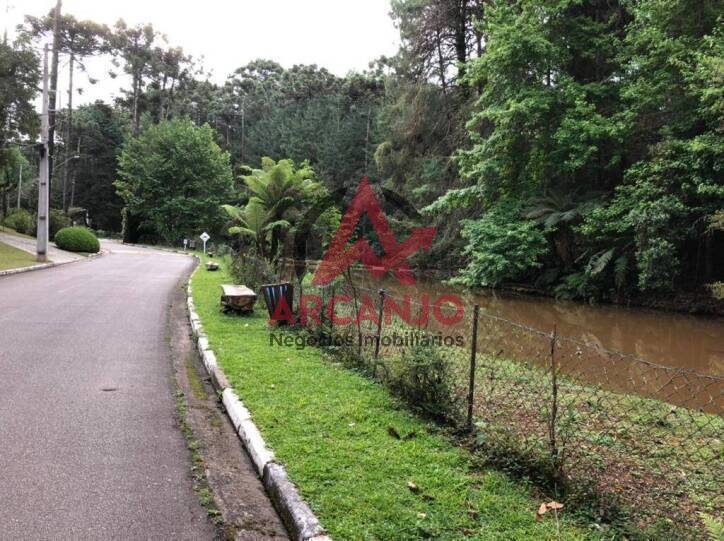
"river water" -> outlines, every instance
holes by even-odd
[[[427,297],[431,303],[442,295],[458,294],[465,308],[466,316],[458,325],[444,329],[439,327],[431,330],[464,336],[469,346],[472,307],[477,303],[480,307],[479,351],[538,364],[547,362],[550,340],[548,336],[555,329],[559,339],[559,354],[562,370],[590,383],[599,384],[606,388],[660,399],[692,408],[718,413],[724,410],[724,319],[613,305],[597,305],[483,290],[475,292],[449,285],[438,279],[418,276],[414,285],[401,285],[393,275],[374,280],[365,270],[353,271],[354,283],[365,290],[361,293],[373,296],[382,287],[392,299],[411,298],[413,303]],[[314,263],[308,269],[313,273]]]
[[[521,296],[491,291],[471,292],[451,287],[429,279],[422,279],[414,286],[406,286],[406,293],[419,297],[425,293],[434,298],[453,291],[462,297],[467,305],[479,304],[481,312],[495,316],[548,333],[555,328],[559,335],[609,350],[613,350],[637,357],[653,363],[673,368],[689,369],[705,375],[724,376],[724,318],[715,318],[611,305],[596,305],[539,297]],[[381,285],[398,292],[403,291],[388,278]]]

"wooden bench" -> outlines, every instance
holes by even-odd
[[[247,313],[252,312],[258,296],[250,289],[245,286],[224,284],[220,286],[222,290],[221,301],[222,308],[225,312],[232,311]]]

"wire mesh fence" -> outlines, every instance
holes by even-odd
[[[517,467],[546,472],[556,485],[579,487],[600,499],[602,508],[624,505],[645,522],[659,513],[662,505],[681,522],[696,523],[700,511],[720,518],[724,517],[724,377],[697,373],[688,369],[673,368],[557,334],[555,329],[534,329],[450,299],[407,298],[355,285],[351,275],[327,287],[297,287],[295,305],[303,307],[301,321],[309,333],[356,368],[363,369],[422,411],[475,433],[476,446],[492,459]]]

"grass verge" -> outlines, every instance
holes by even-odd
[[[35,239],[35,237],[25,234],[17,232],[15,229],[2,225],[0,225],[0,232],[19,237],[29,239]]]
[[[331,361],[315,348],[299,350],[270,345],[270,331],[261,305],[254,316],[242,318],[219,311],[219,284],[232,282],[223,264],[220,272],[210,273],[200,266],[192,279],[194,300],[211,345],[231,383],[251,412],[265,438],[325,527],[335,540],[412,539],[472,539],[487,540],[576,539],[598,538],[597,534],[580,526],[565,513],[536,522],[535,513],[542,500],[534,497],[528,486],[494,470],[479,467],[469,453],[452,445],[434,426],[425,423],[402,408],[382,386]],[[390,436],[391,432],[403,435],[400,439]]]
[[[0,271],[31,266],[37,264],[34,256],[24,251],[0,242]]]

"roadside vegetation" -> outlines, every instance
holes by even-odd
[[[37,263],[34,256],[27,252],[8,245],[4,243],[0,242],[0,271],[30,266],[34,265]]]
[[[55,236],[55,243],[58,248],[68,251],[93,254],[100,251],[100,244],[98,239],[93,232],[83,227],[76,226],[64,228],[58,231]]]
[[[222,313],[219,307],[220,284],[231,280],[226,261],[216,273],[197,270],[192,280],[195,303],[211,345],[231,383],[251,412],[265,439],[288,470],[290,476],[334,539],[483,539],[487,540],[570,539],[599,538],[599,534],[576,521],[567,510],[535,520],[540,504],[551,500],[533,492],[530,486],[480,464],[470,453],[454,446],[437,425],[424,422],[409,412],[381,386],[362,375],[349,370],[316,348],[300,349],[270,346],[270,329],[262,306],[258,306],[253,316],[242,318]]]

